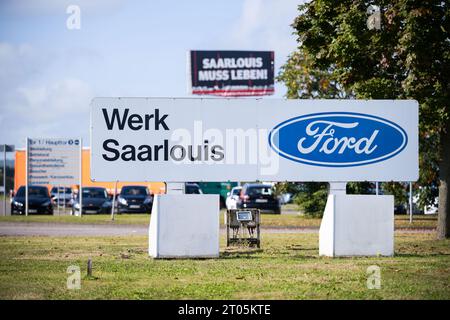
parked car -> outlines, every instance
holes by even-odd
[[[401,204],[397,205],[395,205],[394,208],[394,214],[406,214],[407,212],[406,206]]]
[[[280,204],[284,205],[285,204],[291,203],[293,199],[292,194],[290,193],[284,193],[279,196]]]
[[[201,189],[197,183],[186,183],[185,186],[185,194],[203,194],[202,190]]]
[[[120,193],[117,199],[117,207],[119,213],[151,213],[152,206],[153,202],[153,198],[150,193],[147,187],[143,186],[123,186]]]
[[[239,200],[239,196],[242,189],[241,185],[236,187],[232,188],[230,192],[227,193],[226,204],[226,208],[230,210],[231,209],[237,209],[237,201]]]
[[[437,214],[438,212],[438,202],[436,201],[434,205],[429,206],[425,206],[424,210],[424,214]]]
[[[417,215],[417,211],[422,214],[437,214],[438,212],[438,197],[435,197],[433,203],[430,205],[426,205],[422,208],[420,208],[418,207],[419,199],[419,195],[414,195],[413,198],[413,213]]]
[[[106,189],[101,187],[86,187],[82,189],[82,214],[92,214],[111,213],[111,202]],[[80,210],[80,201],[79,194],[73,199],[72,215],[78,214]]]
[[[54,204],[51,198],[47,187],[41,186],[28,186],[28,214],[53,214],[53,206]],[[13,198],[11,202],[11,214],[25,214],[25,203],[26,195],[25,197],[26,190],[25,186],[21,186]]]
[[[237,202],[237,209],[243,209],[252,208],[259,209],[264,212],[265,211],[269,211],[277,214],[281,214],[281,207],[278,198],[274,195],[273,190],[271,185],[263,184],[258,184],[245,184],[242,189],[239,198]]]
[[[73,196],[72,193],[72,189],[69,187],[53,187],[50,192],[51,196],[54,201],[56,205],[69,207],[72,205],[72,201],[71,201]],[[59,188],[59,193],[58,191]]]
[[[197,182],[197,183],[201,189],[204,194],[217,194],[221,197],[219,197],[220,204],[220,208],[224,208],[226,207],[226,203],[227,193],[230,192],[233,187],[237,186],[237,182]]]

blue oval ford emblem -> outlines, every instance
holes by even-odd
[[[386,160],[398,154],[406,147],[408,140],[406,132],[398,125],[388,120],[378,117],[365,114],[346,112],[330,112],[311,114],[292,118],[279,124],[270,131],[269,138],[269,145],[280,155],[293,161],[317,166],[336,167],[345,167],[365,165]]]

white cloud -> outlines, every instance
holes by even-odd
[[[38,70],[42,65],[42,61],[38,56],[32,47],[28,44],[13,45],[5,42],[0,42],[0,85],[2,89],[8,91],[15,87],[25,79],[30,78],[35,75]]]
[[[289,54],[296,50],[297,47],[296,36],[293,34],[294,30],[291,25],[298,14],[298,6],[306,1],[304,0],[285,0],[281,1],[269,0],[245,0],[242,6],[240,17],[233,26],[231,34],[225,41],[225,45],[230,48],[238,49],[265,50],[271,50],[275,51],[275,65],[277,69],[286,62]],[[282,96],[286,90],[281,84],[276,84],[276,91],[278,91],[278,96]]]
[[[246,0],[243,5],[241,16],[234,28],[232,35],[232,40],[240,45],[245,45],[248,41],[252,39],[252,35],[264,26],[262,17],[265,13],[263,8],[264,4],[263,0]]]
[[[89,129],[89,104],[93,94],[89,86],[81,80],[68,78],[57,82],[35,87],[22,87],[16,90],[16,92],[1,109],[0,126],[0,134],[4,142],[12,143],[22,147],[25,137],[62,137],[83,136],[86,140]]]
[[[296,37],[292,34],[294,30],[292,29],[291,25],[298,14],[297,8],[299,4],[305,2],[300,0],[285,0],[281,1],[265,0],[245,0],[243,4],[241,14],[238,20],[233,27],[231,35],[228,40],[228,42],[238,48],[245,48],[247,47],[276,50],[281,56],[285,56],[296,48]]]
[[[66,78],[60,81],[42,86],[32,87],[22,87],[18,89],[18,93],[25,103],[24,105],[19,108],[22,117],[26,117],[29,113],[33,114],[34,119],[41,121],[54,121],[66,117],[70,117],[75,114],[88,112],[89,101],[92,96],[91,88],[81,80],[77,79]]]
[[[15,144],[22,148],[26,137],[47,137],[82,136],[86,138],[89,131],[89,104],[94,94],[90,86],[82,80],[74,77],[63,77],[52,81],[46,71],[55,62],[43,53],[39,53],[32,47],[26,44],[18,45],[13,45],[6,43],[0,43],[0,85],[3,90],[0,94],[0,134],[1,142]]]

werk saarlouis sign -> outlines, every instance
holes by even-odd
[[[95,98],[91,105],[91,176],[93,180],[102,181],[124,180],[129,181],[165,181],[172,182],[195,181],[403,181],[415,181],[418,177],[418,103],[412,100],[303,100],[251,99]]]
[[[80,184],[80,155],[81,141],[77,138],[62,139],[48,138],[39,138],[35,139],[28,139],[28,185],[59,185],[68,186]]]

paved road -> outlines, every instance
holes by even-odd
[[[46,223],[24,222],[0,222],[0,236],[50,236],[54,237],[71,236],[116,236],[139,235],[147,235],[149,227],[137,225],[113,225],[91,224]],[[269,228],[262,228],[262,233],[318,233],[319,229],[315,227],[301,228],[290,228],[280,227],[278,228],[273,227]],[[407,233],[416,233],[433,232],[433,229],[401,229],[396,232]],[[220,232],[224,233],[226,229],[222,228]]]
[[[112,225],[90,224],[74,224],[56,223],[52,224],[42,223],[32,223],[24,222],[26,223],[12,222],[0,222],[0,236],[56,236],[54,237],[62,236],[115,236],[138,235],[146,235],[148,231],[148,228],[144,226],[134,225]]]
[[[74,224],[58,223],[50,224],[46,223],[12,222],[0,222],[0,236],[77,236],[116,236],[139,235],[147,235],[148,231],[148,226],[132,225],[113,225],[91,224]],[[262,228],[263,232],[274,233],[317,233],[319,228]],[[221,232],[225,232],[225,228],[221,228]]]

